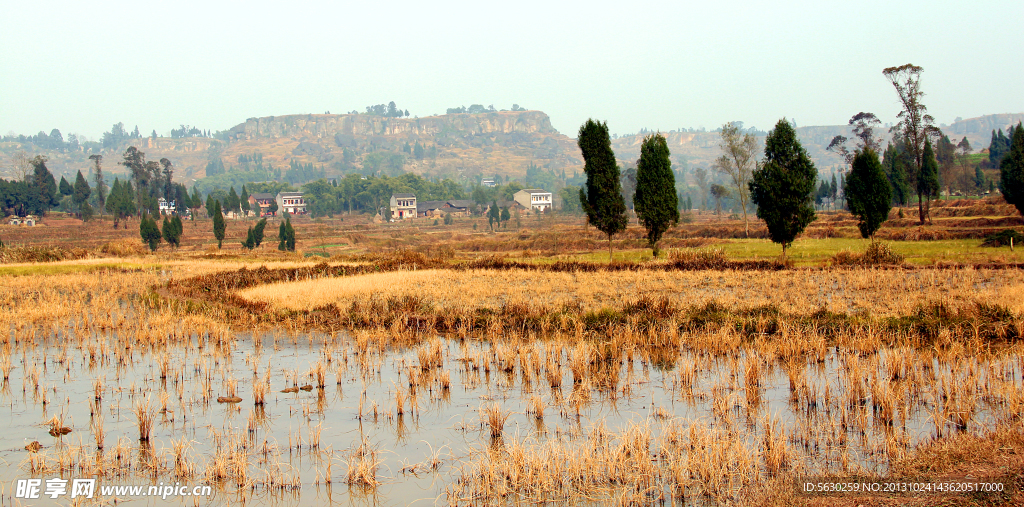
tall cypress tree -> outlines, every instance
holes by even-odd
[[[227,212],[233,212],[238,213],[240,210],[240,199],[235,189],[231,185],[226,204],[227,208]]]
[[[926,140],[922,157],[921,170],[917,182],[917,191],[920,203],[923,198],[924,210],[924,216],[930,220],[930,200],[938,196],[940,187],[938,176],[938,165],[930,140]]]
[[[641,222],[647,230],[647,239],[655,257],[659,255],[657,244],[666,230],[679,220],[678,197],[675,191],[675,179],[671,166],[669,149],[665,138],[660,133],[646,137],[643,141],[637,166],[635,195],[633,200],[635,210]]]
[[[869,147],[857,151],[853,160],[851,172],[846,179],[846,186],[844,191],[851,212],[859,218],[858,224],[862,237],[867,238],[872,236],[886,219],[891,208],[891,190],[889,182],[880,162],[877,153]]]
[[[1006,201],[1016,207],[1020,213],[1024,214],[1024,129],[1020,124],[1014,129],[1009,149],[1003,156],[1000,163],[1001,179],[999,187]]]
[[[222,247],[222,242],[225,236],[225,232],[226,226],[221,206],[219,201],[214,200],[213,221],[213,229],[215,237],[218,241],[218,249]]]
[[[91,188],[80,170],[77,173],[75,182],[73,186],[73,192],[72,197],[77,209],[81,212],[82,205],[86,203],[91,194]]]
[[[148,245],[151,251],[155,251],[156,250],[161,239],[161,232],[154,219],[147,214],[144,214],[140,222],[140,233],[142,241]]]
[[[578,145],[581,150],[585,163],[584,170],[587,177],[586,184],[580,191],[580,201],[590,223],[608,236],[609,248],[609,259],[612,260],[612,235],[625,230],[628,221],[625,203],[621,192],[620,175],[611,146],[607,124],[589,119],[581,127],[578,134]]]
[[[73,188],[63,175],[62,175],[61,179],[58,185],[58,189],[60,194],[64,196],[70,196],[73,192]]]
[[[259,247],[263,240],[264,236],[264,231],[267,224],[266,218],[261,218],[261,220],[255,225],[253,230],[254,234],[254,246]]]
[[[251,206],[249,202],[249,194],[245,186],[243,184],[240,196],[240,202],[241,210],[247,214],[251,210]]]
[[[894,203],[901,206],[905,205],[909,202],[910,192],[910,187],[907,181],[907,176],[905,158],[899,151],[896,145],[890,142],[885,151],[883,157],[883,165],[885,167],[891,190],[891,196]]]
[[[42,214],[58,204],[59,200],[57,196],[58,186],[56,180],[46,166],[47,157],[38,155],[29,161],[33,167],[32,186],[36,191],[37,204],[34,207]]]
[[[817,171],[813,163],[800,143],[792,126],[786,119],[781,119],[768,135],[765,144],[765,158],[761,167],[754,172],[749,185],[752,201],[757,207],[757,216],[766,222],[771,240],[782,245],[784,258],[788,247],[794,240],[815,217],[812,198]]]
[[[286,221],[285,230],[286,228],[286,247],[288,251],[295,252],[295,245],[296,241],[294,228],[293,228],[289,217]]]

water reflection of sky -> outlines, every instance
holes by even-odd
[[[748,399],[744,376],[748,359],[742,355],[713,357],[685,352],[667,369],[654,368],[639,350],[620,365],[615,393],[600,387],[596,370],[574,388],[570,350],[542,345],[511,348],[511,352],[542,354],[558,349],[562,388],[553,390],[544,374],[532,376],[526,385],[518,359],[510,373],[502,370],[500,360],[509,350],[498,352],[488,343],[444,341],[444,370],[450,371],[451,389],[445,392],[436,379],[441,370],[425,374],[431,379],[416,389],[415,405],[406,399],[404,416],[396,415],[396,388],[408,396],[410,371],[421,375],[415,349],[360,357],[350,344],[324,349],[321,335],[290,338],[263,336],[259,353],[249,336],[241,335],[228,355],[195,344],[153,354],[136,348],[127,363],[89,364],[88,354],[71,346],[63,358],[60,343],[26,350],[24,355],[11,355],[16,366],[0,397],[5,434],[0,455],[0,477],[8,484],[27,475],[25,445],[37,439],[51,453],[59,441],[48,435],[46,421],[58,413],[74,431],[62,441],[91,453],[96,449],[90,429],[90,404],[95,379],[104,376],[106,389],[98,414],[103,418],[107,451],[122,438],[134,448],[138,443],[134,405],[147,397],[154,412],[161,408],[161,391],[168,393],[167,413],[157,414],[152,448],[169,460],[171,444],[183,436],[191,442],[190,455],[200,473],[214,453],[213,441],[249,438],[255,450],[267,447],[285,475],[298,478],[302,490],[275,496],[259,488],[252,494],[258,502],[310,505],[331,501],[395,505],[444,503],[444,488],[460,474],[461,463],[492,443],[479,409],[494,402],[510,415],[503,431],[504,439],[538,443],[550,439],[579,440],[599,424],[618,434],[633,423],[649,427],[655,442],[672,424],[684,428],[695,422],[759,448],[766,415],[779,422],[802,466],[809,472],[836,471],[841,464],[837,435],[848,442],[850,463],[869,471],[884,472],[887,466],[886,441],[892,438],[913,446],[936,435],[934,403],[940,387],[975,374],[977,385],[1000,381],[1020,385],[1020,364],[1008,361],[992,365],[970,358],[954,366],[929,357],[908,362],[918,379],[940,379],[911,385],[906,379],[882,383],[903,396],[892,426],[876,423],[869,388],[864,409],[843,408],[851,378],[845,366],[851,355],[840,359],[834,346],[820,362],[765,366],[754,407]],[[381,486],[372,494],[343,484],[349,455],[364,442],[379,453]],[[857,358],[864,386],[887,375],[887,363],[917,353],[885,350],[881,354]],[[312,382],[307,371],[329,353],[325,389],[281,394],[283,388]],[[252,392],[254,363],[260,379],[269,366],[271,386],[262,414],[253,409]],[[969,430],[993,426],[997,413],[980,398]],[[224,394],[226,379],[237,379],[241,404],[220,404],[213,400]],[[680,372],[692,366],[697,371],[692,396],[688,396]],[[546,407],[541,420],[530,411],[531,397],[540,395]],[[213,391],[210,403],[203,403],[201,389],[206,376]],[[253,456],[251,476],[259,478],[267,467]],[[162,361],[174,372],[165,382],[159,378]],[[148,484],[148,480],[135,476],[120,481]],[[324,485],[329,462],[333,486]],[[318,431],[319,449],[309,448]],[[35,373],[40,377],[38,392],[32,384]],[[250,435],[250,418],[259,427]],[[858,417],[866,419],[862,435]],[[791,376],[797,387],[792,397]]]

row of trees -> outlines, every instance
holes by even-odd
[[[799,141],[792,123],[783,118],[766,137],[763,158],[759,161],[753,158],[754,143],[751,134],[741,134],[737,126],[728,124],[722,127],[723,153],[716,166],[732,178],[732,182],[740,189],[739,200],[744,210],[747,198],[756,208],[757,216],[765,222],[772,241],[782,244],[784,257],[787,248],[816,216],[812,202],[818,171]],[[606,124],[589,119],[580,129],[578,143],[585,159],[586,186],[579,191],[579,201],[590,223],[608,236],[610,258],[613,235],[625,229],[627,223],[626,206]],[[659,253],[657,244],[665,231],[679,220],[679,201],[674,189],[674,173],[671,168],[669,148],[661,133],[644,137],[636,170],[636,188],[633,200],[637,217],[647,231],[648,242],[655,255]],[[852,170],[845,183],[852,212],[859,216],[862,236],[870,237],[886,218],[890,207],[889,182],[874,145],[868,140],[855,151]],[[719,185],[712,185],[712,194],[728,191]]]
[[[387,105],[381,104],[366,106],[366,114],[387,117],[393,117],[397,118],[410,116],[408,110],[404,110],[398,109],[395,102],[391,101]]]
[[[313,217],[332,216],[346,211],[350,214],[354,211],[365,211],[375,214],[382,211],[388,219],[390,196],[395,193],[414,193],[419,201],[462,199],[466,199],[467,195],[462,186],[449,179],[432,181],[411,173],[405,173],[398,177],[380,176],[372,176],[364,177],[358,174],[350,174],[338,180],[328,181],[323,179],[303,185],[304,196],[309,212]]]
[[[183,233],[183,224],[179,216],[168,217],[164,217],[162,228],[157,225],[156,220],[146,213],[140,221],[140,235],[144,244],[145,242],[152,252],[157,249],[161,239],[176,249],[180,244],[180,240]]]
[[[585,186],[579,190],[579,202],[590,224],[608,236],[610,260],[612,257],[612,237],[625,229],[628,222],[626,203],[622,193],[619,168],[613,152],[607,124],[590,119],[579,128],[578,145],[584,158]],[[674,181],[666,140],[658,134],[644,139],[637,167],[637,189],[634,197],[637,215],[648,231],[648,241],[656,256],[659,252],[657,242],[668,227],[678,221],[678,213]]]
[[[60,202],[58,195],[58,185],[52,174],[46,166],[47,158],[43,156],[36,156],[28,161],[34,170],[23,179],[7,181],[0,178],[0,206],[5,212],[19,216],[25,216],[31,214],[42,215]]]

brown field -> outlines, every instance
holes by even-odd
[[[784,313],[809,313],[823,309],[843,313],[866,312],[879,318],[906,315],[933,303],[944,303],[953,306],[972,304],[1001,305],[1018,315],[1024,310],[1024,275],[1018,270],[932,270],[910,273],[900,270],[863,269],[846,272],[803,270],[776,272],[660,271],[575,273],[558,272],[471,270],[454,271],[438,269],[382,273],[348,277],[275,283],[246,289],[238,293],[244,298],[291,310],[310,310],[327,304],[345,308],[378,297],[398,298],[417,297],[435,301],[440,307],[497,309],[507,305],[560,307],[576,303],[587,309],[618,306],[625,301],[638,298],[667,299],[678,306],[702,306],[711,301],[733,308],[773,305]]]

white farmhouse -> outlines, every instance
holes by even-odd
[[[391,218],[399,220],[413,218],[417,217],[417,203],[415,195],[410,193],[399,193],[391,195],[390,206]]]
[[[552,207],[552,201],[553,197],[552,193],[541,189],[524,189],[514,193],[514,200],[521,205],[527,210],[531,211],[536,209],[543,213],[549,211]]]
[[[290,214],[306,214],[306,203],[305,203],[302,192],[279,192],[276,197],[276,201],[280,212],[286,212]]]

